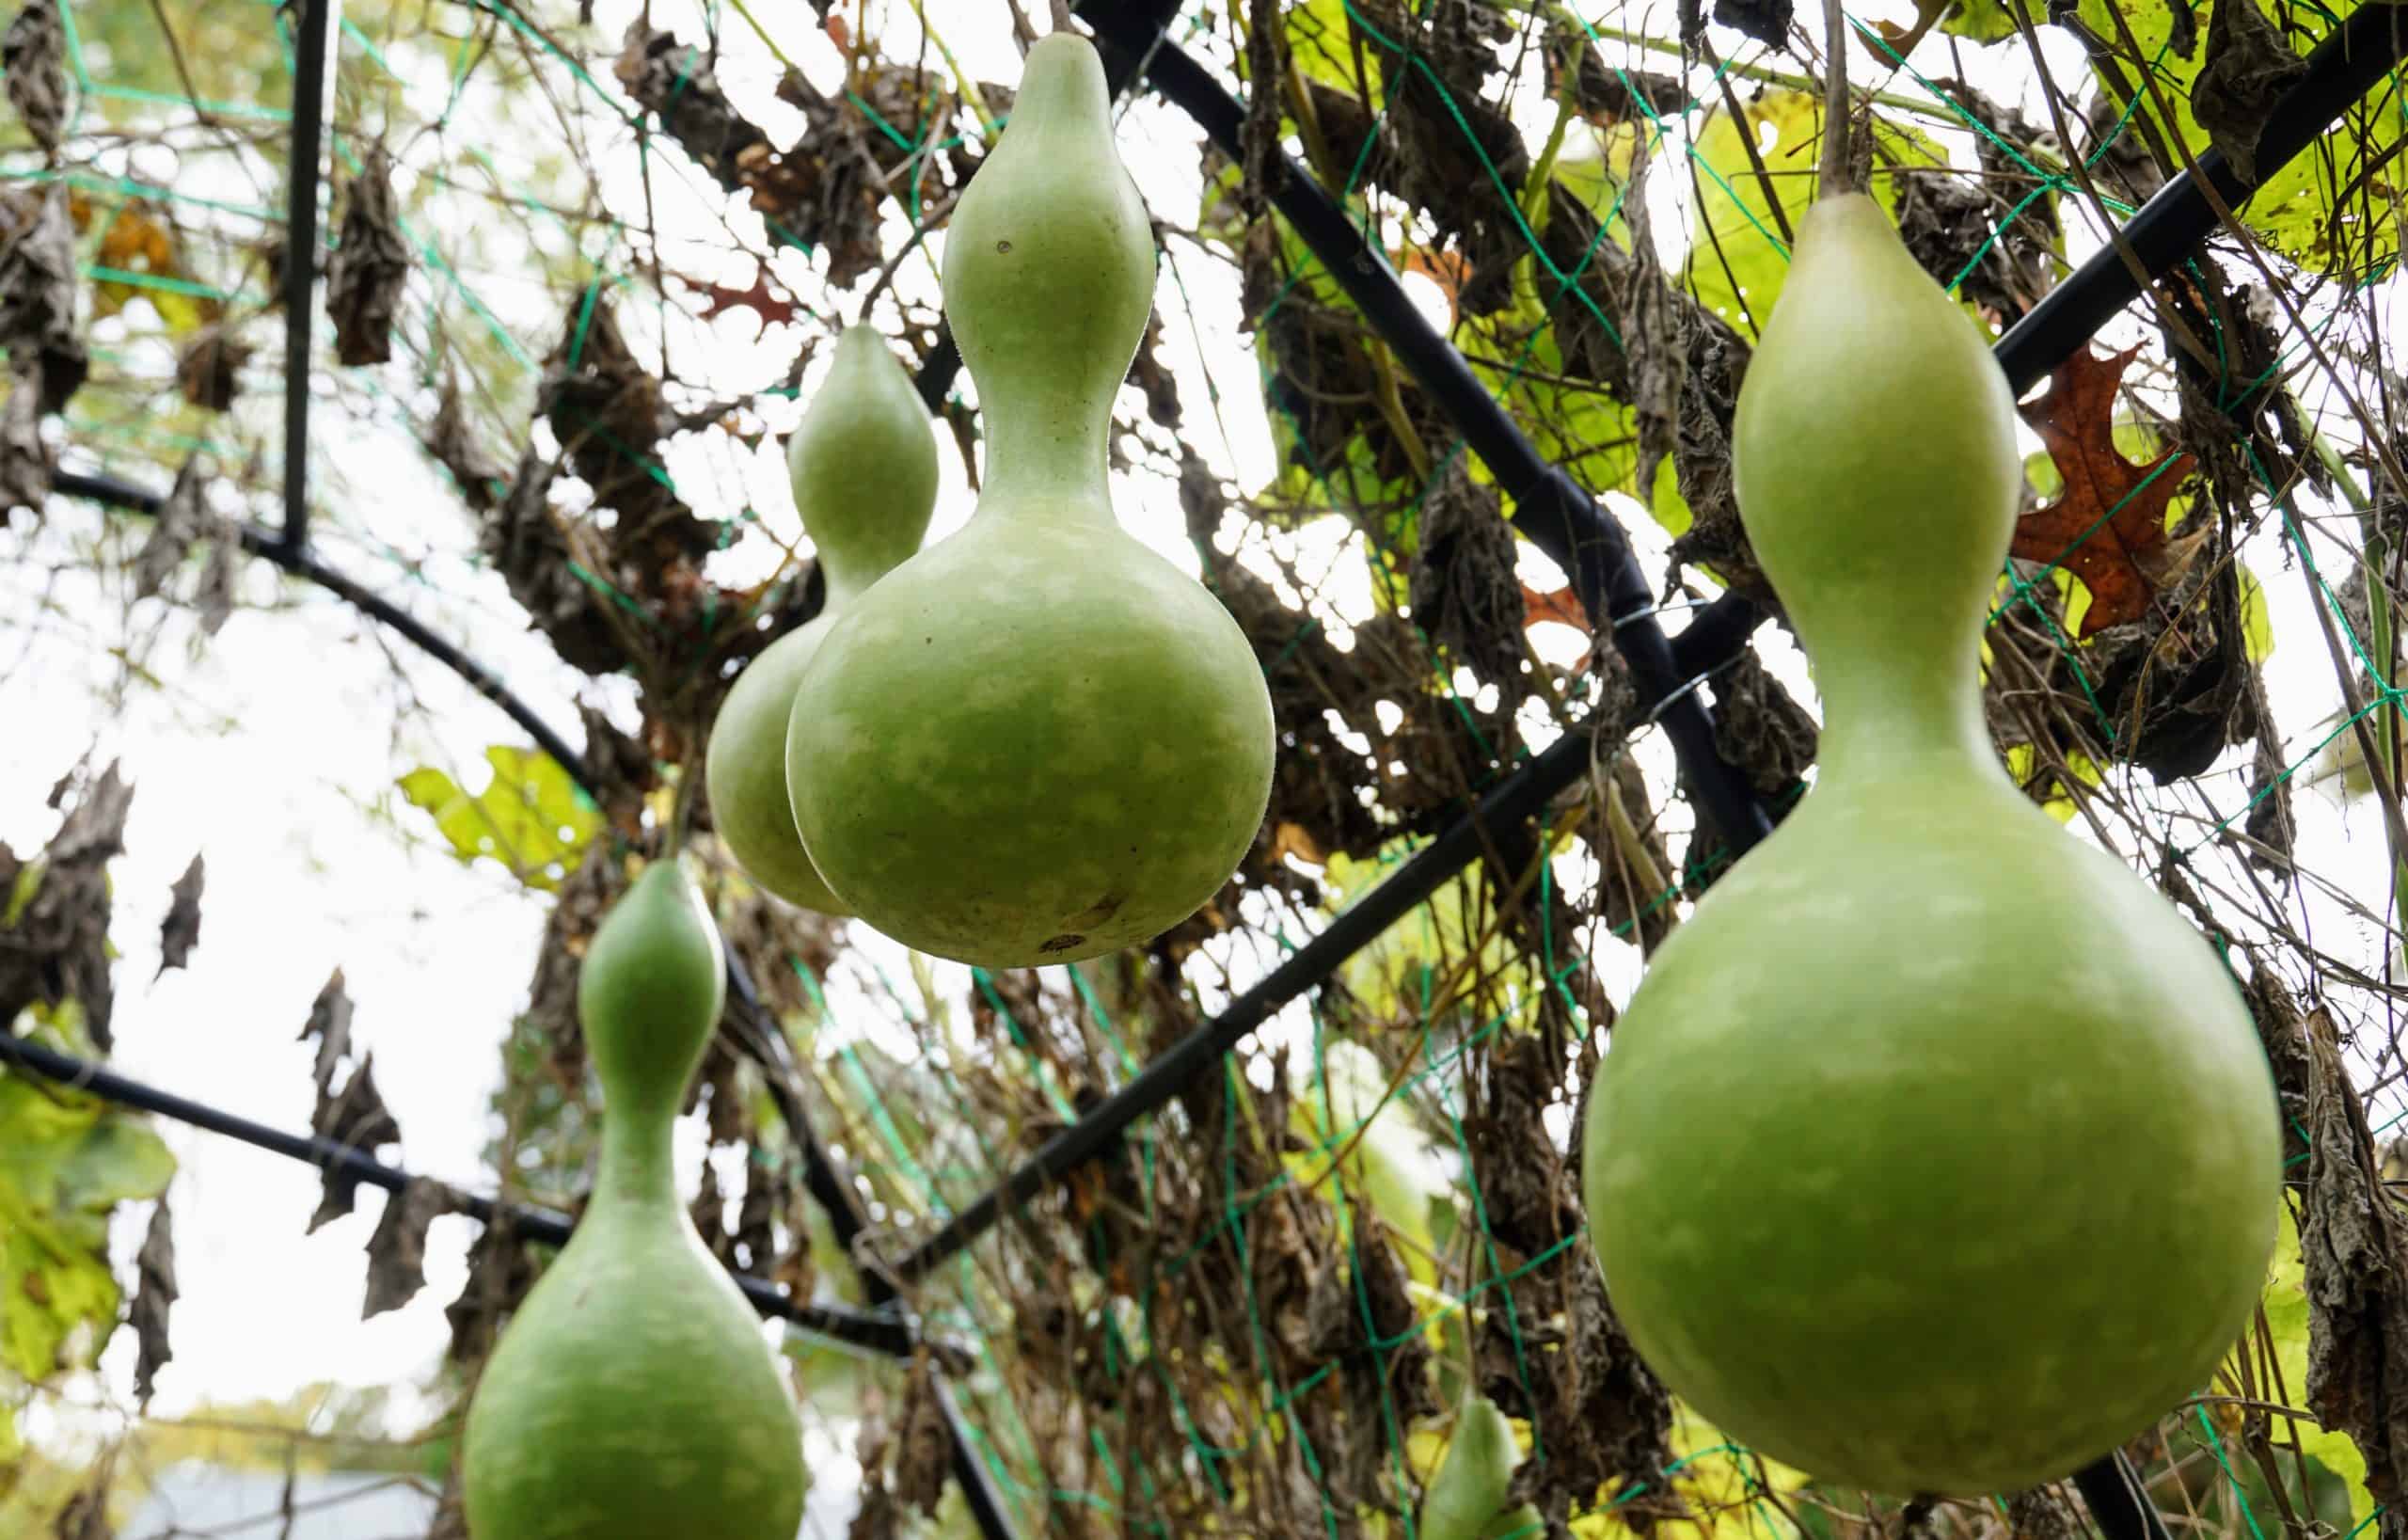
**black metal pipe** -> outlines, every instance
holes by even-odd
[[[0,1031],[0,1057],[55,1083],[95,1095],[108,1102],[164,1117],[306,1164],[346,1183],[374,1186],[398,1196],[414,1179],[408,1171],[384,1164],[355,1148],[319,1137],[285,1132],[127,1078],[101,1066]],[[914,1332],[898,1315],[797,1301],[770,1283],[731,1271],[730,1275],[758,1312],[885,1357],[909,1357],[918,1345]],[[459,1192],[458,1211],[488,1226],[499,1219],[529,1239],[555,1246],[565,1245],[574,1228],[569,1218],[553,1211]]]
[[[1149,1062],[1134,1078],[1045,1145],[895,1265],[899,1278],[914,1282],[969,1246],[1048,1183],[1097,1153],[1138,1119],[1161,1107],[1277,1010],[1329,976],[1339,966],[1522,823],[1543,812],[1547,801],[1588,770],[1594,746],[1588,734],[1575,728],[1510,775],[1475,806],[1221,1012]]]
[[[286,334],[284,520],[277,542],[296,553],[306,548],[308,527],[308,463],[314,293],[320,246],[318,202],[325,154],[325,101],[333,12],[340,0],[299,0],[288,171],[288,195],[283,277]]]
[[[466,679],[530,733],[591,796],[598,789],[585,763],[491,672],[396,606],[269,530],[248,522],[237,528],[244,548],[334,593],[395,630]],[[770,1097],[800,1149],[805,1187],[827,1213],[841,1243],[859,1263],[863,1259],[852,1244],[868,1221],[795,1090],[795,1071],[783,1035],[737,957],[728,954],[728,972],[736,1017],[754,1056],[761,1062]],[[988,1540],[1012,1540],[1013,1532],[999,1486],[976,1455],[951,1387],[939,1381],[939,1400],[953,1439],[955,1470],[972,1512]],[[154,517],[164,500],[159,495],[107,476],[63,470],[53,475],[53,490]],[[864,1291],[879,1308],[895,1304],[898,1294],[891,1279],[867,1267],[862,1269]],[[194,1117],[195,1125],[234,1133],[215,1122]],[[528,1232],[543,1238],[540,1218]],[[295,1137],[261,1130],[273,1140]],[[963,1356],[948,1350],[943,1356],[958,1363]],[[911,1326],[904,1322],[895,1328],[911,1336]]]
[[[2196,157],[2197,168],[2226,206],[2236,212],[2260,184],[2328,132],[2337,118],[2394,69],[2408,50],[2408,15],[2395,5],[2362,6],[2307,56],[2307,71],[2276,101],[2254,151],[2260,183],[2245,183],[2214,147]],[[1997,343],[1994,350],[2018,396],[2036,385],[2141,292],[2115,242],[2097,252],[2033,308]],[[2220,217],[2190,169],[2177,174],[2121,228],[2118,238],[2153,279],[2188,259],[2219,226]]]
[[[2114,1540],[2171,1540],[2161,1515],[2147,1500],[2136,1470],[2120,1449],[2080,1469],[2072,1480],[2103,1532]]]
[[[1739,854],[1770,831],[1769,815],[1743,775],[1718,754],[1712,720],[1690,688],[1702,669],[1685,674],[1654,613],[1652,590],[1623,529],[1566,472],[1548,463],[1453,347],[1408,299],[1391,268],[1305,167],[1286,159],[1273,198],[1281,214],[1494,475],[1515,509],[1513,528],[1561,565],[1597,629],[1611,631],[1645,702],[1670,737],[1700,804]],[[1173,43],[1142,33],[1129,10],[1100,4],[1083,12],[1111,54],[1140,54],[1145,74],[1156,90],[1185,111],[1226,153],[1240,156],[1244,109],[1201,65]]]
[[[332,567],[277,532],[247,522],[237,528],[244,548],[329,591],[394,630],[460,676],[524,729],[590,795],[595,785],[580,755],[487,668],[390,601]],[[137,514],[155,517],[164,500],[160,495],[113,477],[61,469],[53,475],[53,490]]]

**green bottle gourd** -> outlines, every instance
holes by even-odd
[[[1502,1515],[1518,1453],[1510,1421],[1492,1399],[1472,1390],[1461,1403],[1447,1450],[1425,1490],[1416,1527],[1417,1540],[1484,1540]]]
[[[714,826],[727,850],[761,887],[800,906],[837,916],[848,913],[811,863],[796,827],[793,789],[787,785],[786,744],[796,689],[805,667],[846,606],[919,548],[932,516],[938,486],[937,453],[927,413],[907,374],[873,328],[855,325],[839,334],[831,371],[786,444],[796,507],[827,581],[821,612],[769,645],[737,676],[713,724],[705,760],[706,788]]]
[[[578,979],[578,1012],[604,1096],[599,1174],[589,1205],[570,1240],[512,1316],[477,1385],[463,1433],[464,1497],[470,1540],[655,1540],[683,1534],[721,1540],[794,1540],[805,1492],[799,1412],[753,1309],[701,1241],[673,1183],[671,1127],[725,999],[721,941],[696,888],[672,858],[649,865],[614,906],[594,936]]]
[[[1802,219],[1792,270],[1736,401],[1733,458],[1740,516],[1814,665],[1827,717],[1818,781],[1787,820],[1713,887],[1655,956],[1600,1064],[1585,1131],[1584,1177],[1592,1233],[1612,1300],[1640,1355],[1671,1389],[1735,1438],[1829,1483],[1893,1493],[1985,1494],[2060,1478],[2120,1444],[2203,1388],[2252,1312],[2277,1230],[2280,1125],[2270,1072],[2233,980],[2210,945],[2135,874],[2057,826],[2011,784],[1988,736],[1978,691],[1979,643],[2022,487],[2010,389],[1978,332],[1909,256],[1877,203],[1849,194],[1815,201]]]
[[[1145,208],[1116,153],[1101,60],[1085,40],[1057,32],[1032,47],[1008,127],[956,207],[943,257],[944,306],[979,398],[988,452],[978,508],[962,531],[912,557],[851,606],[831,629],[799,688],[786,756],[797,822],[814,863],[838,897],[877,929],[923,952],[995,969],[1077,961],[1146,941],[1187,918],[1220,890],[1254,839],[1267,806],[1275,736],[1268,692],[1251,647],[1224,608],[1196,580],[1120,531],[1106,489],[1109,412],[1149,315],[1156,258]]]

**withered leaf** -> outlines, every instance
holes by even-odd
[[[2408,1430],[2391,1411],[2408,1379],[2408,1299],[2401,1293],[2402,1267],[2408,1264],[2408,1237],[2389,1192],[2361,1103],[2350,1082],[2337,1026],[2322,1005],[2305,1010],[2282,980],[2261,962],[2255,967],[2243,992],[2273,1074],[2284,1128],[2285,1166],[2299,1195],[2299,1231],[2309,1326],[2306,1404],[2325,1428],[2347,1433],[2367,1459],[2366,1485],[2380,1503],[2398,1499],[2402,1469],[2408,1469]]]
[[[199,938],[200,904],[204,880],[204,856],[198,851],[182,875],[171,886],[171,906],[162,924],[160,975],[168,969],[184,967],[190,952]]]
[[[380,146],[370,151],[359,172],[348,183],[339,244],[326,268],[326,307],[335,329],[338,357],[344,365],[388,362],[391,355],[391,329],[411,268],[408,246],[402,233],[391,181],[391,162]]]
[[[312,1076],[321,1103],[331,1093],[333,1076],[342,1058],[348,1055],[354,1007],[346,992],[342,970],[337,966],[314,1000],[299,1040],[318,1040]]]
[[[367,1245],[368,1273],[362,1320],[404,1306],[424,1287],[423,1261],[427,1232],[434,1217],[459,1211],[459,1196],[442,1183],[415,1177],[400,1194],[388,1195],[377,1227]]]
[[[222,517],[212,517],[207,556],[194,592],[193,599],[204,635],[214,637],[233,612],[240,539],[233,523]]]
[[[183,560],[205,522],[204,489],[198,454],[186,458],[153,517],[151,529],[134,564],[133,576],[136,597],[150,597],[160,593]]]
[[[1659,467],[1676,450],[1686,363],[1672,292],[1663,273],[1647,210],[1648,135],[1636,137],[1623,207],[1629,225],[1632,261],[1615,287],[1620,321],[1632,362],[1628,400],[1634,411],[1638,448],[1636,485],[1642,500],[1652,501]]]
[[[123,827],[134,791],[113,762],[98,780],[85,784],[43,853],[40,881],[11,925],[0,929],[0,1023],[11,1022],[23,1008],[37,1002],[55,1007],[71,998],[81,1004],[87,1029],[95,1047],[104,1053],[112,1046],[110,1028],[113,995],[107,933],[113,901],[105,864],[122,849]]]
[[[53,0],[27,0],[0,40],[0,70],[5,70],[7,95],[36,142],[48,151],[57,151],[66,120],[69,90],[65,40],[61,19]]]
[[[751,285],[740,288],[714,283],[692,283],[706,300],[698,319],[707,322],[738,308],[752,312],[757,320],[756,341],[771,324],[792,324],[799,309],[792,295],[772,292],[772,276],[767,263],[759,263]]]
[[[1418,551],[1409,581],[1413,619],[1428,636],[1503,691],[1519,685],[1524,658],[1522,585],[1516,574],[1516,539],[1501,514],[1496,490],[1471,479],[1461,455],[1450,459],[1422,500]]]
[[[250,357],[252,349],[228,336],[221,325],[202,327],[183,348],[179,357],[176,380],[185,401],[205,410],[223,413],[230,408],[239,391],[239,373]]]
[[[0,403],[0,523],[12,523],[16,510],[23,509],[39,517],[48,499],[55,459],[40,432],[40,386],[22,373],[13,377],[5,403]]]
[[[2307,69],[2306,61],[2290,49],[2275,22],[2255,5],[2235,2],[2213,4],[2209,18],[2206,58],[2192,85],[2191,103],[2194,118],[2243,182],[2257,182],[2256,146],[2275,103]]]
[[[494,1345],[501,1320],[515,1309],[538,1274],[528,1246],[504,1218],[499,1217],[482,1230],[471,1244],[467,1261],[467,1279],[459,1296],[445,1310],[451,1332],[448,1352],[452,1362],[465,1366],[481,1361]]]
[[[33,218],[14,228],[0,249],[0,350],[7,351],[18,379],[38,382],[40,409],[46,414],[61,411],[85,380],[89,356],[75,328],[77,272],[75,235],[67,187],[54,183],[46,191]]]
[[[2020,410],[2046,444],[2065,485],[2058,499],[2021,516],[2010,550],[2015,557],[2040,563],[2062,563],[2086,584],[2092,598],[2080,628],[2083,637],[2145,615],[2162,574],[2151,557],[2166,546],[2165,507],[2196,462],[2189,453],[2172,449],[2146,466],[2134,466],[2113,442],[2114,410],[2122,373],[2138,353],[2138,346],[2104,358],[2083,346],[2057,369],[2047,394]]]
[[[477,441],[465,415],[457,376],[447,371],[436,411],[428,427],[423,442],[428,453],[451,474],[465,502],[476,513],[489,513],[509,486],[504,468],[493,463]]]
[[[312,1131],[320,1137],[367,1154],[400,1140],[400,1130],[372,1082],[372,1053],[363,1057],[338,1095],[321,1095],[312,1120]],[[324,1170],[324,1195],[307,1228],[311,1233],[331,1220],[354,1212],[357,1180],[337,1167]]]
[[[168,1334],[170,1307],[179,1296],[169,1203],[164,1196],[156,1203],[136,1259],[137,1289],[129,1312],[138,1339],[135,1382],[137,1399],[146,1409],[150,1399],[156,1373],[173,1357]]]
[[[940,1390],[929,1357],[924,1353],[913,1360],[907,1379],[889,1488],[897,1501],[932,1518],[936,1514],[950,1469],[951,1440],[940,1400]]]

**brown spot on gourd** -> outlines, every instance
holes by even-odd
[[[1012,248],[1011,243],[1007,240],[998,240],[995,248],[998,254],[1008,254]]]
[[[1040,951],[1049,954],[1069,950],[1083,944],[1086,938],[1082,934],[1066,933],[1055,935],[1040,945]]]
[[[1108,892],[1096,903],[1063,921],[1066,926],[1089,930],[1102,927],[1127,901],[1127,894]]]

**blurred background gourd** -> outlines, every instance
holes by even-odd
[[[673,856],[650,865],[614,905],[593,938],[578,978],[578,1013],[604,1102],[598,1179],[574,1234],[512,1316],[475,1389],[463,1437],[464,1498],[470,1540],[654,1540],[683,1534],[721,1540],[794,1540],[805,1492],[799,1411],[756,1313],[699,1237],[673,1181],[672,1126],[724,1003],[724,955],[719,930]]]
[[[1147,213],[1116,151],[1101,59],[1085,40],[1058,32],[1032,47],[1008,125],[953,214],[943,257],[945,310],[977,393],[986,448],[982,495],[966,528],[909,560],[840,615],[802,676],[788,742],[787,770],[804,846],[836,897],[879,930],[925,952],[994,968],[1078,961],[1145,941],[1187,918],[1219,891],[1255,838],[1268,802],[1274,736],[1269,695],[1251,647],[1224,608],[1196,580],[1120,531],[1108,494],[1106,443],[1112,405],[1149,320],[1156,259]]]
[[[1977,691],[1981,639],[2023,485],[2010,392],[1983,336],[1909,255],[1877,203],[1851,192],[1814,201],[1801,223],[1793,268],[1739,391],[1734,435],[1735,488],[1745,527],[1811,660],[1827,712],[1818,780],[1774,834],[1713,886],[1657,952],[1613,1035],[1592,1094],[1583,1167],[1592,1230],[1612,1300],[1642,1356],[1671,1388],[1736,1439],[1828,1482],[1897,1494],[2006,1492],[2067,1475],[2202,1389],[2251,1313],[2277,1230],[2279,1132],[2272,1077],[2232,976],[2205,940],[2116,859],[2064,832],[2012,784],[1989,738]]]
[[[770,644],[737,677],[713,723],[706,757],[706,788],[713,824],[729,852],[759,885],[796,904],[833,915],[847,913],[813,865],[797,833],[786,772],[786,741],[795,691],[804,667],[845,606],[919,548],[932,515],[938,488],[936,448],[928,416],[909,377],[873,328],[855,325],[839,333],[832,366],[786,446],[795,505],[826,583],[821,612]]]

